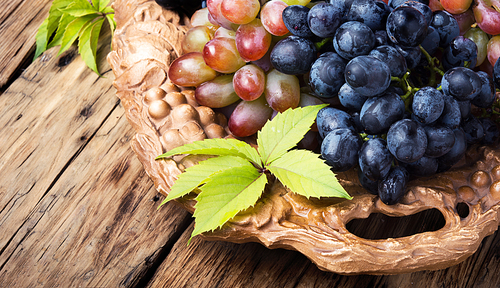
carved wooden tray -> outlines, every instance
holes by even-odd
[[[253,208],[240,214],[233,220],[214,232],[202,235],[205,239],[238,242],[259,242],[270,248],[282,248],[296,250],[304,254],[321,269],[342,274],[392,274],[423,270],[442,269],[461,262],[475,252],[484,237],[493,233],[499,225],[500,177],[500,147],[473,147],[457,169],[428,178],[412,180],[409,185],[407,194],[400,204],[389,206],[384,204],[375,196],[366,192],[359,183],[354,170],[339,174],[340,182],[352,196],[354,200],[309,200],[288,191],[279,182],[268,186],[265,195]],[[207,107],[199,106],[194,99],[193,90],[182,90],[170,83],[167,76],[168,66],[181,53],[180,42],[189,25],[189,19],[160,7],[152,0],[116,0],[114,4],[117,27],[113,40],[113,49],[108,58],[116,78],[115,83],[117,94],[126,110],[126,116],[137,133],[130,144],[160,193],[166,195],[177,176],[187,167],[195,164],[201,158],[192,156],[178,157],[171,160],[154,161],[155,157],[174,147],[197,140],[228,136],[226,118]],[[436,231],[420,233],[406,237],[375,240],[360,238],[347,230],[346,225],[350,220],[367,218],[371,213],[382,213],[389,216],[400,216],[409,215],[434,208],[441,212],[446,222],[443,228]],[[194,199],[181,199],[180,203],[191,213],[194,209]],[[456,210],[460,202],[467,206],[470,212],[463,219]]]

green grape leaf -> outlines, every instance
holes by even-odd
[[[106,18],[109,24],[112,35],[113,35],[116,27],[116,22],[114,20],[114,14],[106,14]]]
[[[235,167],[243,167],[248,166],[252,168],[252,164],[248,161],[242,158],[234,156],[221,156],[212,158],[199,162],[198,164],[188,168],[182,173],[178,177],[171,189],[168,195],[160,205],[160,206],[173,199],[184,196],[200,185],[204,183],[205,180],[214,174],[221,172],[227,169],[231,169]]]
[[[212,231],[223,225],[232,218],[239,212],[248,208],[254,205],[263,193],[267,180],[266,174],[260,172],[254,167],[236,167],[213,175],[204,185],[200,187],[201,193],[196,197],[197,202],[194,213],[195,221],[195,226],[191,238],[201,233],[208,231]]]
[[[156,159],[160,159],[179,154],[194,154],[215,155],[222,156],[229,155],[241,157],[250,161],[256,165],[261,166],[261,161],[257,150],[245,142],[234,139],[218,139],[207,139],[198,141],[175,148],[157,157]]]
[[[96,58],[96,54],[99,36],[101,28],[104,22],[104,18],[100,18],[91,25],[87,26],[80,36],[79,43],[79,52],[86,65],[90,68],[96,73],[100,76],[97,67]]]
[[[99,0],[99,11],[101,12],[108,13],[104,11],[107,7],[110,1],[111,0]],[[113,9],[110,7],[109,7],[109,8]]]
[[[74,0],[71,4],[64,8],[59,9],[61,12],[69,14],[72,16],[76,17],[80,17],[92,14],[99,12],[99,10],[95,8],[86,0]]]
[[[100,8],[100,0],[91,0],[92,4],[92,6],[93,6],[95,10],[100,11],[101,11]]]
[[[54,32],[58,29],[60,20],[63,14],[59,9],[68,5],[73,1],[71,0],[54,0],[49,11],[49,16],[44,20],[42,24],[39,28],[35,37],[36,43],[36,49],[34,59],[38,58],[47,48],[48,43],[50,38]]]
[[[106,14],[111,13],[115,12],[114,11],[113,8],[108,6],[108,7],[103,8],[102,11],[99,11]]]
[[[66,28],[70,23],[76,19],[77,18],[68,14],[63,14],[60,19],[58,28],[53,38],[50,42],[47,47],[47,49],[57,46],[61,45],[63,36],[66,30]]]
[[[340,197],[350,199],[352,198],[340,184],[328,165],[323,160],[319,159],[319,155],[307,150],[291,150],[266,167],[271,173],[277,177],[280,182],[294,192],[307,197]]]
[[[326,104],[293,109],[289,109],[282,113],[280,113],[265,125],[258,133],[257,144],[258,142],[258,151],[265,165],[269,164],[284,154],[299,142],[309,130],[314,121],[319,110],[327,106]]]
[[[91,15],[87,15],[83,17],[74,19],[71,23],[68,24],[65,30],[61,40],[61,46],[59,51],[58,56],[67,50],[68,50],[78,37],[85,28],[91,24],[94,19],[99,16],[96,13]]]

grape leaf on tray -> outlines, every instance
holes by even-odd
[[[313,124],[317,114],[325,105],[317,105],[302,108],[290,109],[277,115],[273,120],[267,122],[258,134],[257,143],[260,145],[257,149],[242,141],[235,139],[207,139],[198,141],[175,148],[157,157],[158,160],[181,154],[198,154],[219,156],[200,162],[196,165],[186,169],[178,178],[173,185],[169,194],[160,206],[173,199],[181,197],[196,189],[200,191],[196,199],[194,216],[195,220],[195,228],[190,238],[199,234],[219,228],[241,211],[253,206],[261,196],[268,181],[268,177],[274,176],[293,192],[308,197],[334,197],[351,198],[340,184],[328,165],[320,159],[318,154],[305,150],[291,150],[304,136]]]

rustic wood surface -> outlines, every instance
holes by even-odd
[[[498,232],[485,238],[477,252],[461,264],[440,271],[424,271],[399,275],[377,276],[364,275],[344,276],[321,271],[300,253],[280,249],[270,250],[256,243],[240,244],[206,241],[196,238],[187,246],[192,227],[191,216],[172,202],[156,210],[162,200],[128,144],[135,133],[125,118],[123,109],[115,95],[112,73],[104,58],[109,51],[109,33],[103,40],[98,52],[100,68],[105,77],[100,78],[87,68],[74,49],[56,58],[57,48],[48,51],[27,67],[22,64],[32,57],[35,31],[46,16],[51,1],[4,1],[0,15],[0,53],[0,256],[0,287],[332,287],[500,287],[500,236]],[[381,217],[353,224],[351,228],[361,234],[396,237],[406,233],[439,228],[439,217],[429,213],[403,219],[389,219]]]

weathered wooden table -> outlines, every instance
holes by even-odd
[[[3,0],[0,15],[0,260],[0,287],[293,287],[500,287],[500,236],[498,232],[484,239],[478,251],[463,263],[441,271],[424,271],[408,274],[385,276],[344,276],[321,271],[305,257],[294,251],[270,250],[258,244],[238,244],[204,241],[196,238],[187,246],[193,223],[191,216],[172,202],[156,210],[163,197],[158,194],[128,144],[134,133],[115,94],[112,73],[106,61],[111,35],[104,37],[98,52],[102,79],[86,67],[74,48],[56,58],[57,48],[48,51],[32,63],[36,30],[48,13],[51,0]],[[430,222],[435,215],[429,214],[400,220],[382,218],[358,224],[358,230],[379,228],[381,224],[412,227]]]

